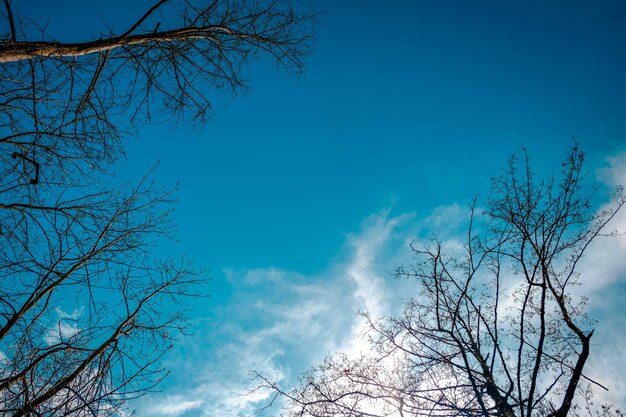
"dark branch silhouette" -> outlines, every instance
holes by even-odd
[[[141,125],[154,119],[202,123],[211,115],[211,95],[218,91],[236,94],[246,90],[245,69],[259,57],[272,60],[287,71],[300,72],[309,49],[312,15],[295,11],[287,1],[230,0],[193,1],[159,0],[122,33],[109,33],[79,42],[64,42],[33,26],[5,0],[3,17],[7,21],[0,43],[0,414],[8,416],[97,416],[122,415],[131,407],[128,401],[154,388],[166,374],[160,361],[186,327],[187,297],[195,295],[202,278],[185,258],[155,258],[153,254],[158,239],[171,237],[173,226],[169,215],[174,198],[171,190],[153,185],[150,174],[136,184],[110,185],[114,165],[123,155],[123,141]]]
[[[584,155],[575,146],[564,161],[560,178],[537,179],[525,153],[521,163],[515,155],[502,174],[492,180],[492,192],[482,215],[476,214],[476,201],[472,204],[467,236],[463,250],[448,250],[436,239],[430,247],[413,246],[414,264],[396,269],[397,277],[415,281],[416,292],[399,316],[374,319],[367,315],[373,354],[355,358],[335,354],[303,376],[295,388],[286,390],[259,375],[260,388],[269,388],[286,399],[284,416],[517,416],[521,417],[544,416],[559,417],[585,415],[624,416],[620,411],[607,406],[597,409],[591,407],[590,386],[606,387],[584,375],[585,367],[592,351],[593,323],[585,314],[585,299],[572,290],[579,281],[578,265],[592,242],[600,236],[613,236],[617,233],[603,231],[626,202],[621,188],[616,191],[613,208],[598,212],[592,210],[591,195],[586,193],[581,182]]]

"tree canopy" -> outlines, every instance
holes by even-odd
[[[583,154],[575,145],[563,162],[560,175],[542,179],[534,173],[526,153],[513,156],[502,174],[493,178],[491,193],[483,209],[473,202],[464,246],[460,248],[445,247],[435,238],[430,246],[412,245],[414,263],[397,268],[396,277],[415,281],[415,292],[398,316],[377,318],[366,315],[369,329],[371,353],[356,357],[339,354],[328,357],[324,363],[305,374],[295,388],[286,391],[260,376],[262,384],[286,398],[285,416],[481,416],[571,416],[621,413],[608,406],[596,409],[591,406],[591,388],[606,389],[604,381],[595,381],[586,376],[585,369],[593,349],[594,322],[585,314],[586,297],[575,290],[587,277],[579,275],[578,266],[592,243],[597,239],[618,234],[607,227],[626,201],[621,187],[615,192],[613,206],[608,210],[594,211],[592,195],[583,184]]]
[[[0,411],[4,415],[88,416],[120,415],[132,399],[155,387],[166,374],[160,360],[186,326],[187,297],[195,295],[203,279],[189,261],[174,254],[163,259],[152,254],[161,236],[172,236],[171,206],[174,190],[155,185],[152,173],[127,185],[110,185],[114,164],[123,156],[124,142],[138,125],[158,118],[188,123],[204,123],[211,114],[211,94],[215,91],[242,92],[246,87],[245,69],[260,55],[269,57],[287,71],[301,71],[310,45],[312,15],[295,11],[287,1],[217,0],[213,1],[159,0],[123,32],[88,36],[78,43],[55,38],[43,27],[33,26],[9,1],[5,0],[0,48]]]

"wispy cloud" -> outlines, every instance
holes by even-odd
[[[256,383],[250,380],[250,371],[254,370],[271,380],[288,386],[307,368],[321,361],[327,354],[339,351],[357,352],[367,347],[357,336],[363,328],[358,312],[370,312],[374,315],[388,314],[390,308],[389,271],[385,262],[398,245],[405,249],[407,237],[399,238],[398,229],[410,230],[412,215],[408,214],[392,217],[388,209],[365,220],[360,232],[347,236],[345,260],[318,274],[310,276],[277,268],[263,268],[224,271],[228,281],[234,286],[234,299],[214,317],[200,320],[195,327],[195,336],[186,340],[186,350],[169,365],[187,376],[168,390],[176,395],[150,395],[147,400],[139,403],[139,415],[192,416],[249,416],[270,400],[271,393],[260,391],[250,392]]]
[[[156,405],[149,409],[152,415],[174,416],[179,416],[191,410],[194,410],[202,406],[204,402],[201,400],[187,400],[183,394],[178,395],[168,396],[164,398]]]
[[[626,250],[626,240],[623,235],[626,231],[626,209],[623,209],[614,217],[605,233],[617,232],[617,236],[598,238],[588,250],[586,257],[581,264],[579,271],[584,279],[582,283],[586,293],[601,291],[619,281],[624,279],[626,272],[626,261],[624,257]],[[626,152],[607,159],[607,166],[600,170],[599,178],[603,179],[608,187],[626,186]],[[606,211],[614,208],[614,202],[610,201],[600,207],[599,211]],[[596,297],[596,301],[602,298]]]
[[[613,219],[608,231],[618,231],[618,236],[597,239],[590,248],[579,269],[583,289],[589,298],[592,317],[597,320],[592,341],[593,347],[587,375],[609,387],[609,392],[599,388],[595,389],[597,401],[611,403],[626,407],[626,381],[623,376],[623,371],[626,367],[626,353],[623,348],[626,344],[626,317],[624,313],[624,300],[626,295],[626,241],[626,209],[622,209]],[[626,152],[608,158],[606,166],[599,171],[599,177],[608,187],[626,186]],[[606,203],[599,210],[607,210],[612,207],[612,203]]]
[[[57,322],[49,328],[44,336],[44,340],[48,345],[52,345],[68,339],[75,335],[80,331],[80,327],[78,326],[77,321],[80,317],[82,313],[83,309],[77,309],[69,313],[57,307],[54,312],[57,314]]]
[[[408,245],[422,229],[427,230],[433,218],[418,220],[412,212],[393,216],[390,210],[384,210],[367,218],[358,232],[347,235],[342,260],[326,270],[310,276],[274,267],[223,271],[227,280],[233,287],[233,299],[212,317],[198,320],[193,337],[186,339],[184,350],[171,360],[170,367],[178,370],[176,374],[186,376],[168,389],[169,395],[153,394],[139,404],[139,415],[192,416],[249,416],[269,401],[272,393],[252,390],[256,383],[249,378],[251,369],[286,387],[294,383],[298,375],[319,362],[329,353],[342,352],[355,355],[369,351],[369,346],[363,334],[365,320],[356,313],[366,312],[375,317],[396,313],[409,296],[410,282],[394,280],[391,273],[397,265],[410,262],[411,254]],[[454,206],[437,208],[437,212],[449,227],[467,217],[467,211]]]
[[[354,355],[367,352],[369,348],[362,334],[363,322],[356,312],[368,312],[375,317],[395,313],[401,308],[404,300],[414,295],[412,282],[391,279],[394,267],[411,262],[410,242],[427,245],[431,233],[436,233],[443,246],[452,251],[462,250],[466,237],[464,228],[470,213],[467,206],[454,205],[437,207],[430,215],[420,219],[410,212],[392,217],[391,210],[384,210],[367,218],[358,232],[347,236],[342,259],[321,273],[308,275],[275,267],[238,270],[230,269],[222,271],[233,289],[231,300],[211,316],[197,320],[194,336],[185,339],[182,346],[170,360],[169,367],[176,370],[171,381],[163,388],[168,394],[152,394],[139,402],[139,416],[157,415],[174,417],[217,416],[247,417],[271,400],[271,392],[250,390],[255,386],[249,371],[254,370],[285,387],[290,386],[303,371],[318,363],[327,355],[339,351]],[[623,346],[626,341],[625,320],[614,313],[620,309],[613,287],[624,280],[626,268],[623,256],[626,251],[626,238],[600,239],[591,249],[580,270],[595,301],[591,303],[599,323],[589,374],[605,382],[608,378],[612,389],[610,393],[599,393],[599,400],[626,404],[625,387],[618,374],[626,363],[626,358],[616,346]],[[611,166],[603,174],[607,182],[626,183],[626,154],[611,160]],[[613,223],[614,228],[626,231],[626,212],[620,214]]]

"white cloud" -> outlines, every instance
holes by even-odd
[[[581,274],[584,293],[601,292],[601,291],[619,281],[624,279],[626,272],[626,259],[624,255],[626,251],[626,239],[624,235],[626,231],[626,208],[623,208],[614,216],[604,233],[617,232],[618,236],[600,237],[593,242],[579,268]],[[604,180],[608,187],[626,186],[626,152],[607,159],[608,166],[600,170],[599,177]],[[598,211],[606,211],[615,209],[615,202],[610,201],[601,206]],[[598,301],[602,297],[596,297]]]
[[[70,338],[74,335],[78,333],[79,329],[77,325],[60,321],[59,320],[52,328],[48,329],[44,337],[45,342],[49,345],[52,345],[66,340]]]
[[[621,186],[626,187],[626,152],[623,152],[606,158],[606,165],[597,171],[597,176],[600,181],[611,187]]]
[[[626,353],[623,348],[626,344],[626,318],[623,313],[624,290],[610,294],[601,294],[604,306],[595,310],[595,315],[598,321],[592,341],[591,353],[586,373],[592,379],[601,383],[608,388],[608,391],[598,387],[594,387],[596,398],[596,403],[610,403],[618,405],[622,410],[626,405],[626,380],[623,375],[626,368]]]
[[[626,318],[623,313],[626,288],[626,235],[626,208],[623,208],[610,223],[608,231],[618,231],[619,236],[598,238],[590,248],[580,268],[583,291],[589,296],[592,316],[598,321],[592,340],[592,350],[587,372],[590,377],[608,387],[609,392],[599,388],[595,389],[597,403],[609,402],[626,408],[626,381],[623,376],[623,371],[626,367],[626,353],[623,348],[626,344]],[[607,158],[608,166],[600,171],[599,176],[609,187],[626,186],[626,152]],[[599,210],[606,210],[614,207],[614,203],[606,203]]]
[[[389,211],[385,210],[380,214],[371,216],[366,220],[364,229],[358,234],[349,236],[349,244],[353,255],[345,267],[346,272],[356,285],[355,295],[359,298],[357,304],[363,306],[362,310],[376,316],[380,316],[388,313],[389,300],[385,284],[385,277],[381,275],[381,263],[380,256],[388,244],[392,234],[401,223],[412,217],[412,215],[406,214],[395,217],[389,219]]]
[[[214,318],[202,320],[196,327],[196,335],[186,341],[195,352],[193,359],[186,355],[172,361],[170,367],[179,369],[188,376],[175,390],[185,390],[173,396],[152,394],[139,405],[138,415],[143,416],[159,412],[164,415],[215,416],[249,416],[270,400],[271,392],[250,390],[256,385],[250,378],[249,370],[255,370],[269,379],[287,386],[292,384],[297,376],[311,366],[318,363],[329,353],[338,351],[359,352],[368,347],[363,338],[356,338],[362,328],[362,320],[355,312],[370,312],[374,315],[390,313],[390,294],[387,289],[391,278],[383,265],[392,245],[401,246],[404,252],[408,252],[405,242],[407,237],[398,238],[395,234],[399,226],[408,226],[409,214],[392,217],[387,210],[366,219],[360,232],[347,237],[346,260],[319,274],[309,276],[276,268],[259,268],[240,271],[229,269],[223,272],[234,287],[234,299]],[[209,355],[200,353],[205,349],[210,350]],[[207,348],[208,344],[216,345],[214,349]]]
[[[80,307],[82,308],[74,309],[70,314],[59,307],[56,307],[55,310],[59,320],[67,319],[71,320],[75,320],[79,319],[83,312],[84,308]]]
[[[285,387],[294,383],[296,377],[311,366],[319,363],[327,354],[341,351],[353,355],[366,352],[370,349],[364,337],[359,337],[363,330],[363,321],[355,312],[370,312],[374,317],[396,313],[408,297],[415,296],[413,283],[408,280],[392,280],[390,271],[400,265],[410,263],[411,253],[408,244],[429,245],[425,234],[435,232],[443,247],[455,253],[462,251],[469,209],[458,205],[438,207],[421,221],[408,213],[393,217],[388,210],[369,216],[358,233],[348,235],[343,260],[322,273],[309,276],[279,268],[228,269],[223,272],[233,289],[233,298],[213,316],[198,321],[194,336],[187,338],[179,355],[170,359],[169,367],[177,370],[178,380],[168,389],[169,395],[151,394],[140,401],[138,415],[195,416],[216,417],[226,415],[236,417],[249,416],[269,401],[271,393],[264,391],[250,391],[255,385],[248,371],[254,370]],[[601,239],[591,247],[580,271],[587,279],[587,290],[601,305],[603,292],[610,291],[626,275],[626,238]],[[626,344],[624,320],[609,316],[597,333],[602,334],[607,325],[620,329],[596,338],[589,375],[599,375],[601,380],[612,379],[612,394],[601,393],[600,399],[626,404],[619,372],[626,364],[626,359],[616,347]],[[605,178],[626,183],[626,154],[613,160],[612,169],[604,172]],[[613,227],[626,231],[626,211],[614,219]],[[615,314],[616,309],[607,309],[604,315]]]
[[[66,312],[58,307],[54,309],[57,315],[57,322],[47,330],[44,336],[44,340],[48,345],[52,345],[68,339],[75,335],[81,330],[79,326],[75,321],[79,319],[83,310],[82,308],[73,310],[71,313]]]
[[[153,415],[159,415],[171,417],[179,416],[186,412],[199,408],[203,405],[203,400],[194,400],[192,401],[186,400],[184,395],[175,395],[173,396],[167,396],[158,404],[150,408],[150,413]]]
[[[464,232],[467,226],[467,221],[471,213],[469,206],[462,206],[455,203],[450,205],[436,207],[432,212],[423,222],[427,225],[429,230],[438,236],[453,237],[458,237],[459,230],[460,228]]]

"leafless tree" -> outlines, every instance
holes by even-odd
[[[126,406],[127,401],[160,381],[164,375],[159,363],[161,356],[170,349],[172,340],[184,327],[185,296],[194,294],[194,286],[200,279],[187,262],[155,259],[149,254],[155,239],[170,228],[168,216],[159,206],[166,203],[170,193],[157,189],[151,184],[141,183],[138,187],[85,195],[69,200],[29,207],[17,203],[3,208],[3,230],[0,234],[0,312],[2,320],[0,331],[0,410],[3,415],[114,415]]]
[[[482,216],[477,214],[473,203],[464,249],[448,251],[435,239],[430,247],[413,247],[415,263],[397,270],[397,277],[414,279],[418,290],[399,316],[375,320],[368,316],[373,354],[358,358],[334,355],[305,375],[292,391],[284,391],[266,379],[262,382],[287,398],[286,416],[520,416],[623,415],[610,407],[592,410],[589,400],[591,386],[604,387],[586,376],[584,371],[590,354],[594,322],[585,315],[585,298],[576,291],[576,285],[589,277],[579,277],[577,267],[592,242],[601,236],[614,235],[606,227],[626,202],[621,189],[616,191],[613,209],[597,212],[592,211],[591,193],[586,193],[581,182],[583,155],[575,146],[563,163],[561,179],[551,177],[540,181],[532,171],[526,154],[521,162],[513,156],[504,173],[492,181],[492,192]]]
[[[123,33],[107,35],[80,43],[67,43],[57,39],[48,39],[45,30],[42,34],[18,20],[7,0],[4,2],[9,30],[0,40],[0,93],[2,109],[0,116],[1,143],[7,151],[2,155],[4,166],[11,167],[10,184],[14,184],[18,171],[13,167],[19,162],[32,180],[55,180],[70,175],[84,175],[118,157],[122,149],[120,139],[135,125],[157,115],[163,118],[201,123],[211,114],[210,95],[222,89],[235,93],[246,90],[245,68],[259,55],[267,55],[289,71],[301,71],[304,57],[308,52],[312,15],[297,14],[286,1],[234,0],[160,0]],[[45,40],[31,40],[37,36]]]
[[[4,25],[0,37],[0,415],[88,416],[118,415],[128,407],[128,400],[153,388],[165,375],[160,359],[169,350],[173,339],[185,328],[186,297],[194,295],[200,278],[185,258],[154,259],[153,249],[162,236],[170,236],[172,191],[156,186],[148,175],[136,184],[114,185],[110,175],[123,153],[123,142],[136,125],[155,120],[202,124],[211,114],[210,94],[219,90],[236,94],[246,89],[245,69],[258,57],[266,55],[288,71],[301,72],[303,58],[309,51],[312,15],[295,11],[286,0],[159,0],[126,29],[77,42],[50,37],[49,31],[24,17],[8,0],[2,1]]]

